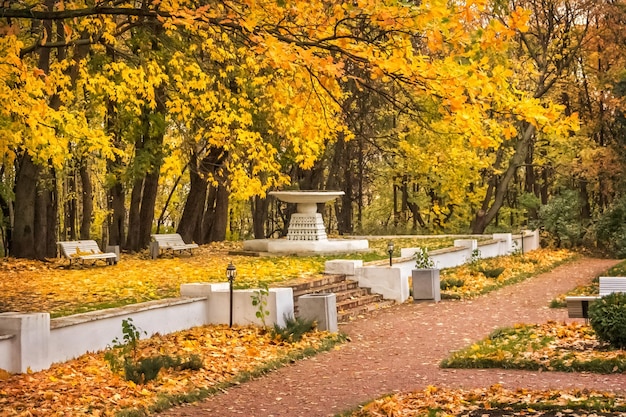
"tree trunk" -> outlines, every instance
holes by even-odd
[[[227,187],[221,183],[217,188],[215,207],[210,236],[209,237],[209,242],[225,241],[228,221],[229,199],[229,193]]]
[[[109,239],[108,244],[122,246],[124,241],[125,223],[125,193],[121,183],[117,181],[109,190],[109,203],[108,207],[111,214],[109,217]]]
[[[92,223],[93,209],[93,189],[88,170],[87,162],[84,157],[80,163],[79,172],[81,180],[82,198],[82,213],[80,229],[80,239],[86,240],[90,238],[90,228]]]
[[[15,181],[15,216],[11,246],[12,255],[18,258],[35,258],[35,205],[37,190],[37,185],[39,174],[39,167],[35,165],[30,156],[26,153],[20,158]]]
[[[211,147],[199,164],[198,161],[198,155],[194,152],[191,157],[189,163],[191,188],[186,201],[178,231],[186,242],[194,240],[198,243],[205,243],[210,240],[213,233],[212,229],[214,226],[215,217],[211,217],[207,220],[206,210],[212,210],[213,205],[211,203],[207,204],[207,197],[208,185],[206,177],[209,173],[215,174],[228,154],[221,148]],[[226,173],[222,173],[223,176],[226,177]]]
[[[190,172],[190,188],[180,221],[177,230],[185,242],[190,242],[194,240],[194,235],[196,230],[201,223],[207,191],[207,183],[200,175],[198,171],[197,156],[194,152],[189,162]]]
[[[140,211],[144,182],[144,178],[142,177],[135,180],[131,194],[130,207],[129,205],[128,228],[127,238],[126,240],[125,249],[129,250],[133,252],[140,250],[139,237],[139,232],[141,220],[141,215]]]
[[[253,229],[254,239],[263,239],[267,237],[266,232],[265,225],[268,219],[269,198],[262,198],[258,196],[254,196],[251,201],[252,215]]]
[[[204,207],[203,208],[203,213],[200,227],[198,227],[195,236],[198,242],[207,243],[211,242],[212,231],[215,219],[215,210],[217,198],[217,187],[209,185],[207,187],[207,194]]]
[[[158,187],[160,164],[159,164],[156,172],[151,172],[147,174],[144,183],[141,210],[141,220],[139,233],[140,235],[139,243],[141,248],[145,248],[149,246],[152,229],[152,225],[154,217]]]
[[[68,194],[65,211],[65,229],[66,231],[65,236],[70,240],[76,240],[77,235],[76,231],[77,217],[77,186],[75,178],[75,170],[72,168],[67,180]]]
[[[511,158],[508,167],[499,180],[494,178],[494,184],[489,186],[493,193],[493,202],[491,202],[491,192],[488,192],[483,202],[483,208],[477,213],[472,226],[472,233],[477,234],[482,234],[491,221],[493,220],[502,206],[510,183],[519,167],[523,165],[529,151],[529,146],[534,138],[535,130],[534,125],[526,124],[523,134],[518,143],[515,152]]]

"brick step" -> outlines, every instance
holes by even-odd
[[[287,285],[293,289],[294,297],[294,313],[298,316],[298,298],[303,295],[307,294],[334,293],[336,298],[338,322],[345,322],[356,318],[364,314],[377,309],[395,304],[395,302],[390,300],[384,300],[381,294],[371,294],[370,288],[360,288],[356,281],[347,280],[345,275],[330,275],[320,278],[310,279],[300,282],[293,282]]]
[[[368,296],[372,294],[368,288],[361,288],[357,286],[356,288],[338,292],[335,292],[336,298],[336,303],[342,302],[346,300],[359,299],[357,298]]]
[[[344,280],[344,281],[332,283],[320,286],[316,286],[312,288],[293,290],[294,299],[296,299],[302,295],[314,293],[338,293],[346,291],[350,291],[359,288],[357,282],[355,281]]]
[[[304,280],[300,282],[296,282],[286,283],[285,286],[292,287],[294,294],[299,293],[309,293],[316,292],[318,288],[346,281],[345,275],[340,275],[330,274],[324,276],[320,278]]]
[[[378,309],[389,307],[395,304],[395,301],[391,300],[383,300],[378,302],[362,305],[357,307],[346,310],[339,310],[337,314],[337,319],[338,323],[345,323],[355,319],[365,314]]]
[[[382,301],[383,299],[382,295],[378,294],[370,294],[361,296],[358,297],[348,298],[342,301],[336,302],[338,311],[348,310],[365,305]]]

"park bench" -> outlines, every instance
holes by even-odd
[[[162,251],[176,251],[181,252],[188,250],[191,256],[192,254],[192,249],[198,248],[198,245],[194,243],[185,243],[180,235],[181,234],[152,234],[151,236],[153,241],[151,244],[151,255],[153,259],[157,258]]]
[[[94,265],[97,260],[104,260],[108,265],[117,263],[117,254],[112,252],[102,252],[97,243],[93,240],[81,240],[77,241],[61,241],[57,242],[57,245],[60,249],[61,254],[65,257],[69,259],[71,265],[73,260],[80,260],[84,265],[84,261],[93,261]]]
[[[599,296],[569,296],[565,298],[567,306],[568,314],[568,318],[581,318],[588,319],[588,309],[591,303],[604,296],[614,292],[626,292],[626,277],[599,277]]]

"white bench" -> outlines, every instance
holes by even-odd
[[[113,264],[117,263],[117,254],[112,252],[102,252],[97,243],[93,240],[80,240],[78,241],[63,241],[57,242],[57,246],[59,247],[61,254],[69,260],[71,265],[73,260],[80,260],[84,265],[84,261],[91,260],[95,262],[98,260],[103,260],[107,262],[107,264]]]
[[[154,260],[162,251],[171,250],[172,252],[177,251],[181,252],[188,250],[191,255],[192,253],[192,249],[198,248],[198,245],[194,243],[185,243],[179,234],[151,234],[153,241],[151,244],[151,255]]]
[[[588,318],[588,309],[590,304],[603,296],[616,292],[626,292],[626,277],[599,277],[599,296],[569,296],[565,298],[569,318]]]

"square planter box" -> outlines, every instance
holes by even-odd
[[[439,269],[414,269],[412,272],[412,276],[413,298],[415,302],[426,300],[432,300],[436,302],[440,301],[441,298],[440,293],[440,273]]]
[[[330,332],[337,332],[338,330],[337,318],[336,295],[333,293],[322,293],[318,294],[308,294],[298,297],[298,306],[299,316],[304,319],[313,320],[317,321],[319,330],[327,330]]]

